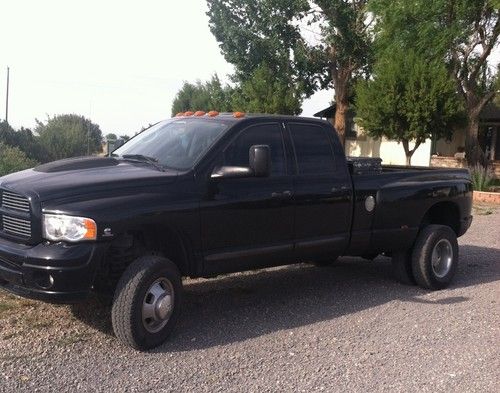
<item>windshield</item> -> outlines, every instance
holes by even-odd
[[[144,156],[152,159],[162,166],[175,169],[189,169],[196,163],[199,158],[205,154],[217,138],[224,130],[228,128],[228,125],[214,120],[192,119],[189,120],[183,119],[177,120],[167,120],[156,124],[135,137],[125,144],[113,152],[113,156],[127,157],[136,156]]]

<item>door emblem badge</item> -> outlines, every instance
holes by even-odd
[[[103,232],[103,237],[110,237],[114,236],[112,232],[111,228],[105,228]]]

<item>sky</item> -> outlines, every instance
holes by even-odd
[[[37,118],[42,121],[53,115],[71,113],[83,115],[100,125],[103,134],[112,133],[133,135],[143,127],[169,117],[174,96],[184,81],[207,80],[216,72],[224,82],[234,69],[224,59],[208,26],[206,0],[145,0],[141,1],[117,0],[0,0],[0,120],[5,118],[6,67],[10,67],[9,123],[16,128],[23,127],[35,128]],[[303,115],[310,116],[328,106],[333,98],[333,90],[319,92],[303,103]],[[497,49],[491,59],[495,65],[500,57]]]
[[[5,118],[6,67],[10,66],[9,123],[15,128],[23,127],[34,128],[37,119],[42,121],[55,114],[74,113],[83,115],[100,125],[103,134],[111,133],[132,135],[148,124],[170,117],[172,100],[184,81],[207,80],[216,72],[224,81],[234,68],[225,61],[208,26],[206,0],[145,0],[141,1],[89,0],[84,1],[36,0],[0,0],[0,14],[3,20],[0,24],[0,120]],[[303,104],[303,115],[311,115],[329,105],[333,97],[333,91],[321,91]]]

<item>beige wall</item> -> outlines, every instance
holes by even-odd
[[[356,140],[346,139],[345,149],[346,155],[351,156],[374,157],[381,157],[384,165],[406,165],[406,160],[405,153],[402,144],[397,142],[388,140],[384,138],[381,140],[376,140],[362,135]],[[425,143],[420,145],[413,155],[410,163],[414,166],[429,166],[430,162],[431,145],[431,141],[429,138]],[[410,144],[410,148],[412,148],[414,144]]]
[[[347,156],[364,157],[375,157],[382,158],[383,165],[406,165],[406,157],[402,144],[382,137],[382,140],[374,139],[364,134],[363,128],[358,125],[354,122],[354,128],[358,136],[356,140],[352,139],[346,139],[345,146],[345,153]],[[412,156],[411,165],[416,166],[429,166],[431,155],[431,139],[427,139],[425,143],[421,144]],[[333,124],[334,122],[333,118],[326,119]],[[413,144],[410,142],[410,148],[413,148]]]
[[[459,147],[465,147],[465,130],[458,130],[453,133],[451,141],[444,139],[439,139],[436,143],[436,152],[438,156],[453,157],[457,151]]]

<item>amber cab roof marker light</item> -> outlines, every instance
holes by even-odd
[[[190,111],[188,111],[184,113],[184,116],[193,116],[194,114],[194,112]]]
[[[198,116],[204,116],[206,112],[202,111],[196,111],[194,114],[194,116],[200,117]]]
[[[175,117],[180,117],[184,116],[184,112],[180,112],[176,114]]]
[[[214,117],[219,115],[219,112],[215,111],[210,111],[206,114],[210,117]]]
[[[246,115],[245,114],[244,112],[234,112],[233,115],[233,117],[238,118],[242,118]]]

